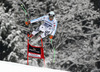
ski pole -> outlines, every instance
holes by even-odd
[[[53,46],[54,45],[52,45],[53,49],[54,54],[53,59],[53,63],[55,63],[55,48]],[[52,44],[52,40],[53,39],[50,39],[51,43]]]
[[[25,15],[28,15],[27,11],[25,9],[22,4],[20,5],[23,10],[25,13]],[[26,21],[28,21],[26,17],[25,20]]]

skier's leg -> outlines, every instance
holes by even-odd
[[[36,44],[37,42],[41,40],[41,38],[47,37],[46,36],[46,32],[43,32],[42,34],[35,39],[32,43],[32,45]]]
[[[35,29],[30,36],[31,37],[35,36],[39,31],[39,26],[37,29],[36,27],[36,31]]]
[[[41,34],[41,38],[43,38],[50,34],[50,31],[46,31]]]
[[[32,43],[32,45],[36,44],[37,42],[41,40],[41,38],[45,38],[48,34],[49,35],[50,32],[48,31],[43,32],[40,36],[38,36]]]

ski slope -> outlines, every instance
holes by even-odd
[[[0,61],[0,72],[70,72],[68,71],[64,71],[52,69],[50,69],[42,67],[37,67],[24,65],[10,62]]]

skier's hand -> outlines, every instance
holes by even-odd
[[[53,37],[53,35],[50,35],[49,38],[52,39]]]
[[[25,22],[26,25],[29,25],[30,23],[30,21]]]

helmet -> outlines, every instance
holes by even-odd
[[[50,11],[48,15],[51,16],[53,16],[54,18],[55,14],[54,11]]]

